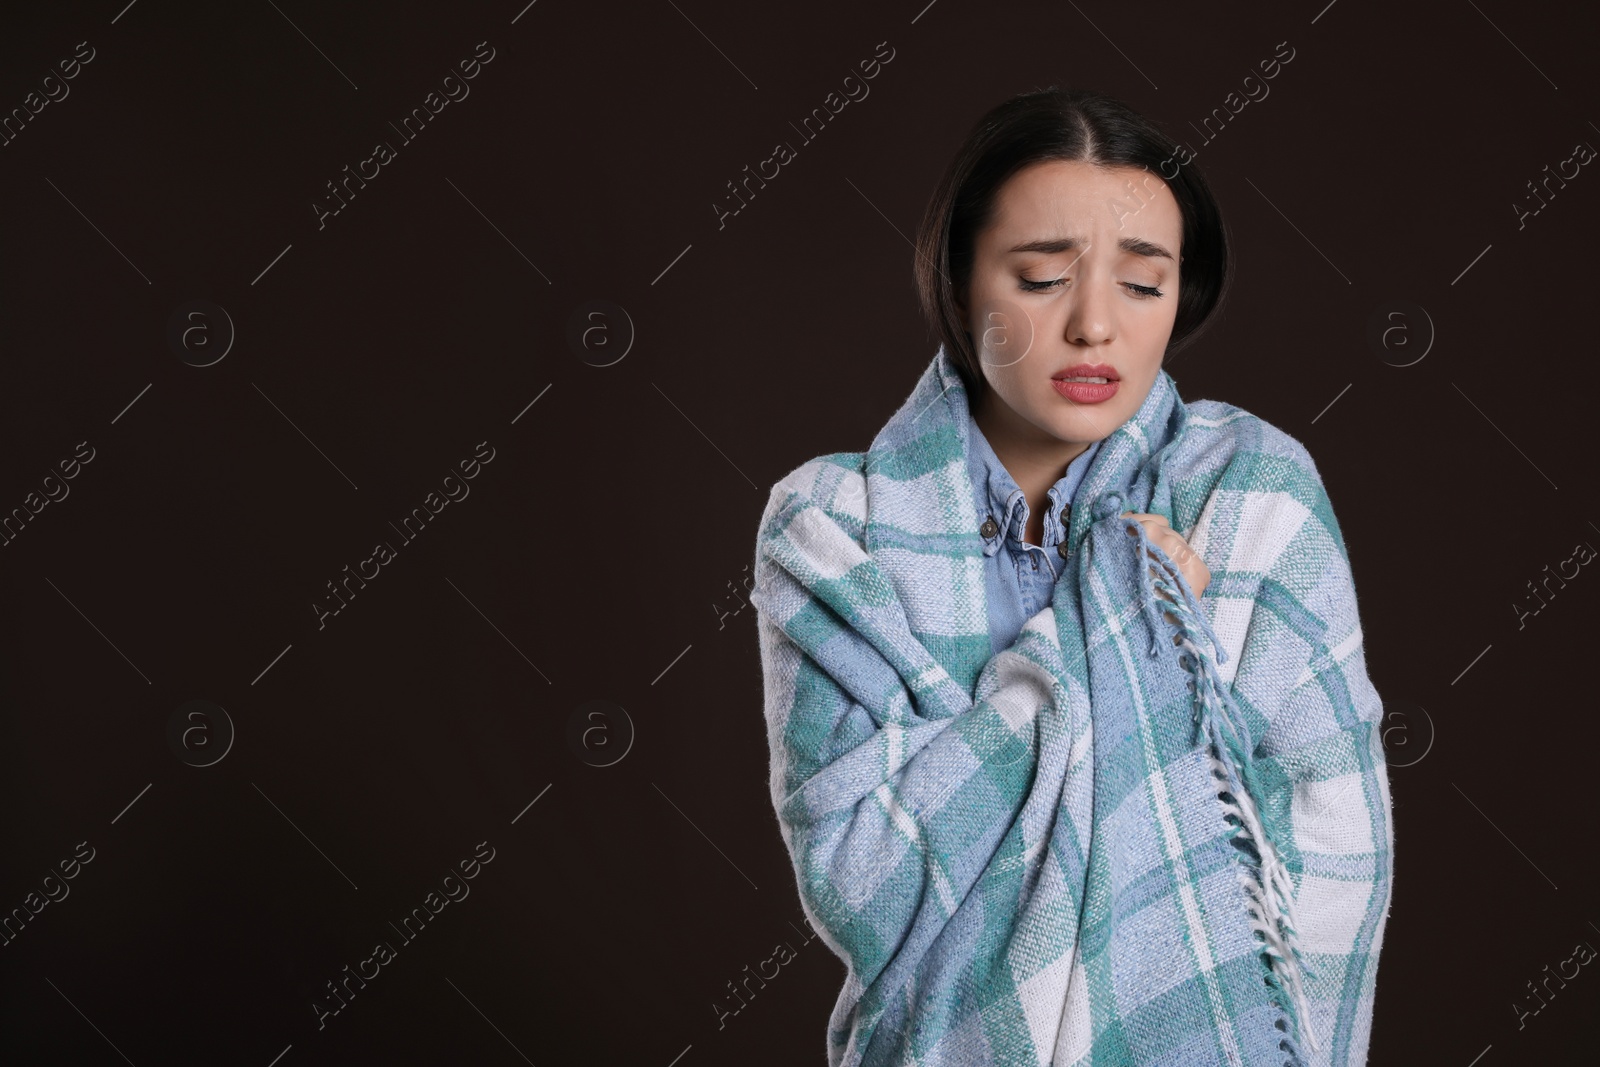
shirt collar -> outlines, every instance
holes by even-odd
[[[975,493],[975,503],[980,524],[979,535],[983,542],[986,556],[994,556],[1007,539],[1022,543],[1030,512],[1025,495],[1001,462],[969,411],[968,416],[968,466]],[[1097,441],[1069,463],[1065,473],[1048,489],[1043,541],[1044,548],[1066,540],[1067,518],[1073,497],[1100,445]]]

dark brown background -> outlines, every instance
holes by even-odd
[[[768,487],[807,457],[865,447],[934,354],[913,302],[909,237],[945,163],[977,115],[1010,94],[1056,82],[1113,91],[1190,143],[1224,207],[1238,252],[1237,287],[1209,336],[1168,364],[1184,396],[1238,403],[1306,443],[1325,477],[1354,561],[1371,674],[1388,707],[1399,872],[1378,982],[1372,1064],[1592,1063],[1600,977],[1590,965],[1519,1031],[1513,1003],[1582,941],[1600,947],[1600,875],[1595,856],[1594,576],[1586,569],[1519,631],[1514,603],[1581,543],[1600,544],[1593,463],[1595,236],[1600,180],[1590,165],[1519,231],[1513,204],[1581,141],[1600,146],[1592,16],[1497,0],[1426,5],[1426,13],[1358,3],[1274,5],[717,3],[316,5],[301,0],[215,5],[112,1],[12,8],[0,16],[0,109],[10,110],[83,40],[97,55],[0,155],[4,334],[1,506],[8,513],[85,439],[96,457],[0,554],[5,627],[1,910],[16,907],[83,840],[97,856],[1,953],[0,1058],[17,1063],[161,1063],[824,1064],[824,1027],[844,970],[820,940],[799,946],[804,920],[770,800],[753,611],[732,614]],[[320,1033],[310,1001],[484,840],[497,856],[453,903]],[[323,231],[309,205],[482,40],[497,56]],[[495,460],[323,630],[309,606],[483,440]],[[884,40],[896,56],[815,141],[720,231],[711,204]],[[237,732],[226,759],[203,769],[181,763],[165,736],[174,709],[193,698],[224,706]],[[225,307],[238,337],[221,363],[191,367],[166,343],[169,317],[194,298]],[[638,336],[620,363],[588,366],[565,340],[574,309],[594,298],[624,307]],[[1424,360],[1395,368],[1366,343],[1367,323],[1396,300],[1422,306],[1438,335]],[[624,760],[598,769],[568,742],[569,722],[593,699],[621,705],[638,733]],[[1192,128],[1285,40],[1295,58],[1209,145]],[[712,1003],[782,940],[800,955],[720,1030]]]

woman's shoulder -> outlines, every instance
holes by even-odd
[[[1316,475],[1315,462],[1305,445],[1286,431],[1265,419],[1236,405],[1224,401],[1204,399],[1186,402],[1188,415],[1180,461],[1195,468],[1250,460],[1260,457],[1291,461]]]
[[[851,488],[864,481],[865,452],[832,452],[811,458],[794,467],[772,486],[769,495],[781,498],[790,493],[798,493],[806,497],[813,505],[826,506],[842,496],[852,497]]]
[[[1314,518],[1335,543],[1343,543],[1321,473],[1307,446],[1279,426],[1234,404],[1210,399],[1188,402],[1188,419],[1181,441],[1163,467],[1172,489],[1174,528],[1187,529],[1200,522],[1202,516],[1219,508],[1246,526],[1269,525],[1286,529],[1302,527],[1304,520]]]
[[[771,487],[761,525],[763,530],[775,515],[795,505],[818,507],[836,520],[844,520],[858,527],[865,523],[866,505],[865,452],[833,452],[811,458],[793,468]]]
[[[1285,586],[1312,595],[1303,585],[1322,581],[1321,574],[1348,573],[1348,547],[1322,476],[1308,448],[1285,430],[1239,406],[1220,401],[1202,400],[1188,403],[1188,421],[1183,434],[1186,443],[1163,469],[1172,489],[1172,526],[1191,537],[1190,543],[1209,560],[1230,560],[1229,567],[1275,574]]]

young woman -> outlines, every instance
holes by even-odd
[[[919,235],[915,270],[924,309],[942,344],[915,387],[866,452],[819,455],[774,486],[758,534],[755,587],[774,803],[808,917],[848,970],[826,1034],[829,1065],[1352,1065],[1366,1062],[1378,958],[1391,897],[1393,832],[1378,694],[1369,680],[1347,549],[1315,465],[1303,445],[1266,421],[1225,402],[1181,400],[1162,359],[1194,338],[1223,298],[1229,254],[1219,209],[1199,172],[1150,121],[1099,93],[1053,89],[1012,98],[979,120],[932,199]]]

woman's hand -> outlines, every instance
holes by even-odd
[[[1153,541],[1175,562],[1198,599],[1208,585],[1211,577],[1209,570],[1201,558],[1176,531],[1172,530],[1166,518],[1158,514],[1138,513],[1126,510],[1122,516],[1132,516],[1144,525],[1148,537]],[[1164,599],[1172,599],[1161,594]]]

